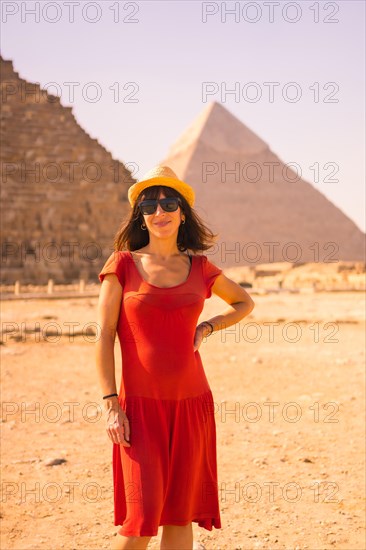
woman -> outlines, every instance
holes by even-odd
[[[218,496],[214,402],[198,350],[204,338],[213,332],[234,325],[253,310],[254,302],[242,287],[226,277],[205,255],[187,255],[188,249],[196,251],[207,250],[214,235],[201,221],[193,209],[195,195],[192,187],[178,179],[175,173],[167,166],[156,166],[140,181],[129,188],[128,197],[132,210],[130,218],[115,236],[115,250],[107,260],[99,276],[102,285],[98,305],[99,338],[96,351],[96,364],[106,410],[107,432],[113,444],[113,461],[115,525],[121,525],[113,546],[113,550],[146,549],[150,538],[157,535],[159,525],[163,525],[161,549],[188,549],[193,547],[192,522],[208,530],[221,527]],[[196,325],[206,299],[211,296],[212,291],[231,306],[222,313]],[[123,371],[119,393],[115,390],[114,345],[116,331],[120,341]]]

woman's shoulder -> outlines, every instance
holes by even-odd
[[[100,282],[103,282],[105,275],[113,273],[117,275],[123,287],[123,263],[122,258],[121,251],[115,250],[109,256],[106,260],[102,269],[98,275]]]
[[[198,252],[192,251],[189,252],[190,257],[195,258],[195,261],[203,265],[208,262],[208,257],[203,253],[199,251]]]

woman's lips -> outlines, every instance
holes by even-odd
[[[168,224],[169,223],[171,222],[168,221],[164,222],[156,223],[154,224],[160,227],[162,227]]]

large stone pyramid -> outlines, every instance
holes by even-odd
[[[170,149],[166,158],[160,162],[173,168],[179,177],[193,186],[196,192],[196,202],[194,206],[197,212],[218,236],[215,247],[209,252],[211,259],[221,266],[252,265],[261,263],[289,261],[297,264],[301,262],[365,261],[365,236],[351,219],[347,216],[311,184],[299,178],[298,174],[277,157],[265,142],[220,104],[215,102],[209,104]]]
[[[79,276],[95,279],[104,260],[113,251],[113,237],[126,213],[131,210],[127,200],[127,189],[135,181],[122,163],[113,159],[111,155],[96,139],[92,139],[77,122],[70,107],[61,106],[59,97],[54,96],[41,89],[38,83],[30,83],[23,79],[15,72],[11,61],[0,58],[1,80],[1,102],[2,232],[1,242],[2,250],[1,278],[3,283],[13,283],[16,279],[23,283],[46,283],[50,276],[58,283],[77,281]]]

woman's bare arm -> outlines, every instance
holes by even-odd
[[[243,318],[249,315],[256,305],[245,289],[222,273],[216,278],[212,288],[212,292],[231,305],[220,314],[210,319],[207,319],[214,327],[213,331],[224,329],[238,322]],[[206,325],[204,325],[204,336],[209,333],[211,329]]]
[[[114,347],[121,302],[123,289],[116,275],[112,273],[105,275],[101,288],[98,302],[97,313],[97,321],[99,329],[99,336],[96,343],[96,364],[99,381],[103,395],[108,395],[114,393],[118,393],[116,389]],[[106,428],[108,435],[112,442],[126,446],[130,446],[129,440],[130,434],[130,428],[129,421],[125,412],[121,408],[117,397],[115,396],[104,400],[106,412]]]
[[[101,286],[97,309],[98,337],[96,344],[96,367],[102,394],[107,395],[113,393],[118,393],[116,389],[114,347],[122,294],[122,288],[115,274],[106,274]],[[111,401],[117,398],[105,399],[107,409]]]

